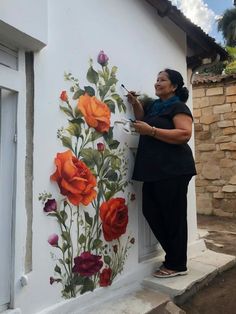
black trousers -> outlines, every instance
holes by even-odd
[[[187,270],[187,236],[188,232],[187,227],[187,194],[188,186],[191,176],[180,176],[175,178],[152,182],[144,182],[143,187],[143,213],[150,227],[166,254],[164,263],[165,267],[172,270],[183,271]]]

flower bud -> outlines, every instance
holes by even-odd
[[[97,150],[100,152],[104,151],[105,147],[106,146],[102,143],[101,142],[97,143]]]
[[[135,193],[132,193],[130,197],[130,200],[133,201],[137,198],[136,197]]]
[[[131,238],[130,243],[133,244],[135,243],[135,238],[133,238],[135,237]]]
[[[67,92],[66,91],[62,91],[60,97],[61,100],[65,102],[69,101],[68,100]]]
[[[58,242],[59,238],[57,234],[51,234],[48,239],[48,242],[50,245],[55,247],[58,246]]]
[[[109,58],[108,57],[104,52],[105,51],[101,50],[98,55],[97,60],[98,63],[102,66],[106,66],[108,62]]]
[[[43,211],[44,209],[44,212],[48,213],[50,212],[57,211],[57,203],[55,199],[48,199],[44,206]]]

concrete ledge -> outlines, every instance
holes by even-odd
[[[111,301],[96,308],[96,314],[128,314],[126,313],[133,314],[182,314],[186,313],[182,310],[171,301],[168,296],[163,294],[159,292],[148,289],[142,289],[122,297]],[[86,311],[86,314],[95,314],[95,308],[91,311]]]
[[[151,277],[151,276],[144,279],[142,283],[144,287],[156,290],[164,293],[170,296],[171,299],[177,304],[181,304],[185,302],[189,297],[193,295],[199,290],[213,279],[217,274],[230,268],[236,264],[236,257],[234,256],[218,253],[210,250],[206,250],[201,254],[190,259],[188,263],[188,267],[189,271],[188,275],[162,279]]]

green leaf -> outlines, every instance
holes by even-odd
[[[115,156],[112,158],[111,159],[111,165],[112,169],[120,169],[121,167],[121,163],[122,163],[120,158],[119,158]]]
[[[97,249],[102,247],[103,241],[100,239],[95,239],[93,242],[93,249]]]
[[[115,191],[109,191],[105,193],[105,200],[107,201],[111,198],[112,198],[115,193]]]
[[[115,102],[113,100],[109,99],[108,99],[104,101],[108,106],[111,112],[114,113],[115,113]]]
[[[84,89],[86,93],[90,96],[95,96],[95,90],[90,86],[84,86]]]
[[[113,139],[113,127],[110,127],[108,132],[103,134],[103,136],[106,142],[109,144],[109,141],[110,143]]]
[[[93,141],[93,142],[99,138],[103,136],[102,135],[101,133],[96,131],[95,129],[91,134],[90,137],[91,141]]]
[[[85,216],[85,219],[86,223],[90,225],[91,227],[93,223],[93,218],[89,216],[88,212],[84,212]]]
[[[113,170],[110,170],[106,173],[105,178],[106,178],[110,181],[117,181],[118,177],[117,173]]]
[[[107,84],[110,86],[115,85],[118,81],[115,77],[112,77],[108,80]]]
[[[117,72],[118,68],[117,66],[113,66],[111,70],[111,76],[115,76],[116,72]]]
[[[115,149],[119,146],[120,142],[116,140],[114,140],[108,144],[110,149]]]
[[[77,104],[74,108],[74,114],[76,118],[77,120],[77,118],[81,118],[82,116],[82,114],[78,108]],[[83,119],[79,119],[83,121],[80,123],[84,122]]]
[[[70,247],[70,245],[69,244],[64,242],[62,246],[62,252],[65,253],[67,249],[71,248]]]
[[[105,255],[104,258],[104,262],[108,265],[110,265],[111,261],[111,257],[109,255]]]
[[[82,294],[88,291],[93,291],[94,289],[94,284],[93,280],[89,279],[91,278],[86,277],[83,283],[83,286],[81,290],[81,294]]]
[[[69,232],[65,231],[62,231],[61,235],[63,239],[69,243],[71,242],[70,236]]]
[[[112,94],[111,97],[116,101],[118,108],[121,113],[122,109],[125,113],[126,111],[126,107],[122,99],[119,95],[115,93],[116,94]]]
[[[61,141],[62,141],[62,145],[72,150],[72,141],[70,137],[62,136]]]
[[[91,148],[87,148],[89,149],[82,149],[80,152],[80,154],[84,163],[91,169],[93,169],[95,165],[99,165],[101,164],[101,160],[102,156],[101,155],[98,151]]]
[[[73,118],[74,116],[72,110],[66,107],[62,106],[60,106],[60,109],[68,116]]]
[[[81,134],[81,128],[80,124],[76,123],[71,123],[70,121],[69,126],[66,130],[73,136],[79,137]]]
[[[72,98],[75,100],[77,99],[82,95],[84,95],[85,91],[81,89],[78,89],[74,94]]]
[[[81,234],[78,240],[79,244],[81,244],[81,245],[85,243],[86,242],[86,238],[84,234]]]
[[[61,268],[56,264],[55,268],[54,269],[55,272],[61,274]]]
[[[59,212],[61,217],[64,223],[67,219],[68,217],[68,216],[66,212],[64,211],[66,210],[63,210]]]
[[[77,274],[76,273],[72,279],[72,284],[77,285],[83,285],[84,279],[84,277],[82,277]]]
[[[99,86],[98,91],[99,89],[99,94],[102,101],[109,90],[110,88],[110,86],[108,85],[104,85],[102,86],[103,85]]]
[[[99,77],[98,73],[94,70],[92,66],[88,69],[87,75],[87,79],[90,83],[97,84],[98,80],[99,82]]]

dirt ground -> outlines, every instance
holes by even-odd
[[[234,267],[217,276],[205,287],[180,307],[188,314],[236,314],[236,265]],[[205,238],[207,247],[217,252],[228,254],[236,256],[236,218],[229,218],[213,216],[198,215],[198,227],[202,229],[207,229],[209,233]]]

